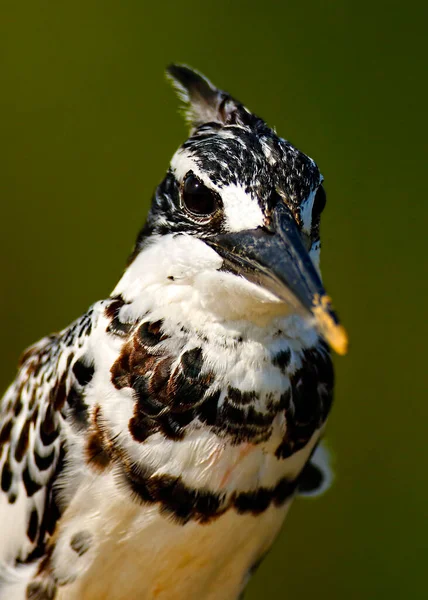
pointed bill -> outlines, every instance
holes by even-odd
[[[342,355],[347,352],[348,340],[346,332],[333,309],[330,300],[325,291],[318,273],[303,243],[302,237],[294,218],[283,203],[279,203],[272,212],[271,225],[270,229],[260,228],[232,233],[223,234],[204,240],[210,245],[223,257],[226,268],[267,289],[299,312],[309,313],[314,317],[317,330],[337,353]]]

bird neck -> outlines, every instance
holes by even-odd
[[[222,271],[222,259],[200,239],[187,235],[165,235],[149,240],[127,269],[111,295],[122,298],[124,305],[121,309],[121,316],[125,321],[136,322],[147,319],[153,322],[161,320],[174,337],[181,337],[187,332],[199,339],[208,340],[211,345],[222,347],[234,347],[237,341],[243,340],[268,347],[282,339],[284,344],[296,350],[314,346],[319,338],[308,315],[297,314],[283,302],[260,287],[238,276]]]

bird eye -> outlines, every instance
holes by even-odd
[[[312,219],[319,217],[324,209],[326,204],[326,194],[324,189],[322,185],[320,185],[315,196],[315,197],[312,209]]]
[[[198,216],[207,216],[212,214],[218,209],[218,195],[214,191],[210,189],[199,179],[191,172],[189,172],[184,179],[182,194],[182,201],[185,208],[192,214]]]

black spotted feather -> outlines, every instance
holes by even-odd
[[[7,538],[3,537],[0,547],[0,565],[12,556],[19,562],[26,562],[42,554],[47,538],[53,533],[59,512],[55,489],[53,483],[62,467],[67,448],[63,432],[65,420],[68,415],[79,427],[86,424],[86,413],[82,390],[92,376],[93,370],[86,357],[83,361],[94,321],[94,309],[90,311],[62,332],[46,337],[28,349],[22,356],[17,377],[0,402],[0,515],[3,532],[7,527],[7,523],[13,521],[13,526]]]

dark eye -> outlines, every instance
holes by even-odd
[[[324,189],[322,185],[320,185],[315,196],[312,211],[312,219],[319,217],[324,209],[326,204],[326,194]]]
[[[182,197],[183,204],[188,211],[193,214],[199,216],[207,216],[212,214],[218,209],[218,198],[217,194],[202,183],[194,174],[190,172],[186,175],[183,186]]]

